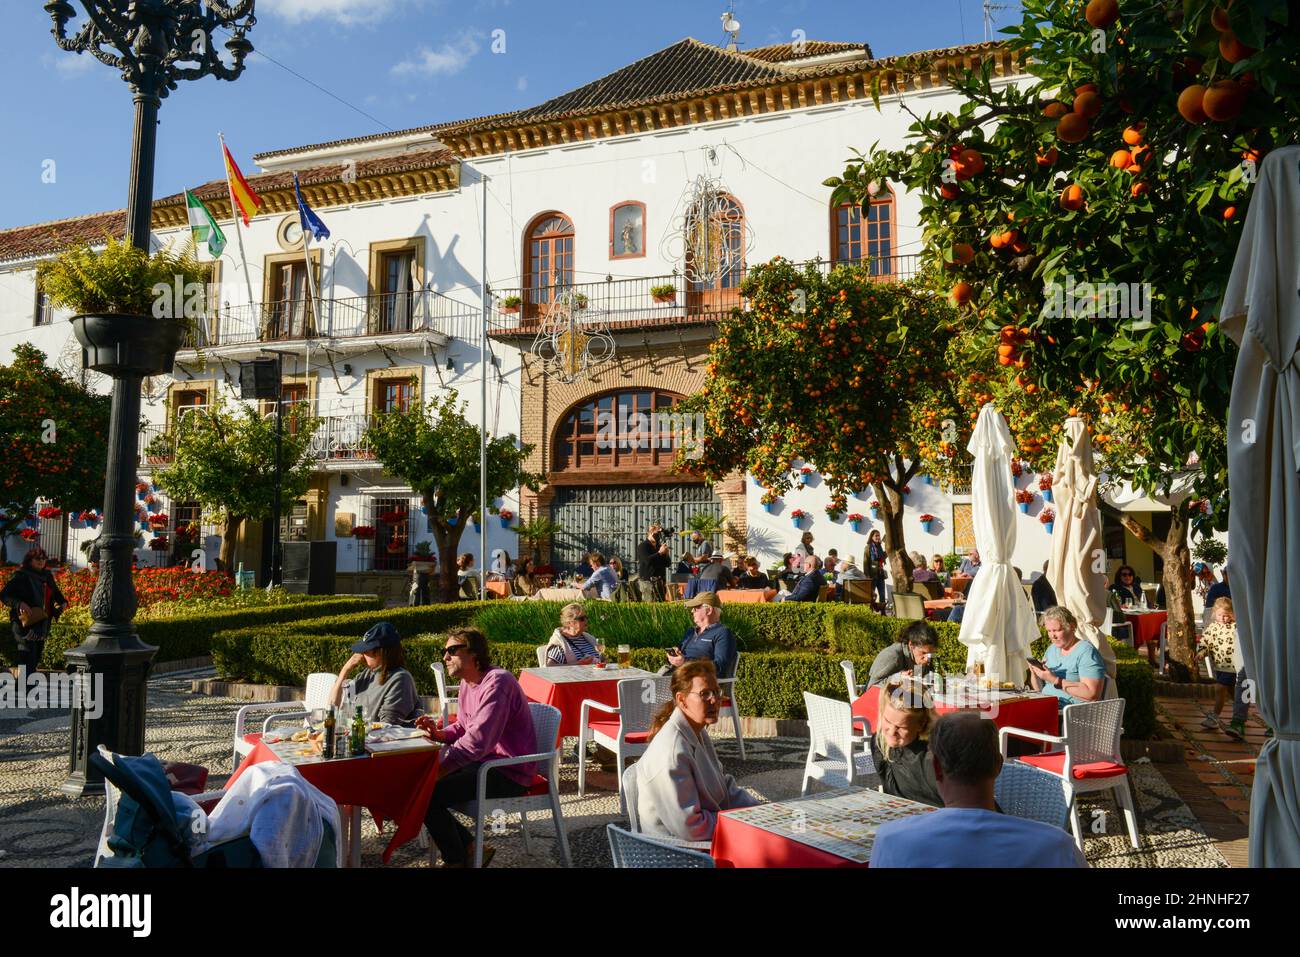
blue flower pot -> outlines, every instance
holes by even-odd
[[[1044,523],[1048,534],[1052,534],[1054,527],[1054,522]]]
[[[932,532],[933,522],[931,521],[922,521],[921,524],[923,531],[928,534]]]
[[[1028,514],[1029,508],[1029,503],[1021,502],[1017,503],[1021,513]]]
[[[428,512],[426,505],[421,505],[419,511],[423,514],[427,516]]]
[[[810,485],[812,480],[812,473],[801,473],[801,478],[802,484],[806,485]]]
[[[861,520],[850,520],[849,524],[853,532],[860,532],[861,528]]]
[[[453,526],[457,525],[457,518],[453,516],[452,517],[448,517],[447,522],[449,525]]]
[[[763,508],[766,513],[771,514],[773,511],[774,503],[762,503]]]
[[[879,509],[872,508],[874,509],[870,509],[871,517],[873,521],[878,521],[880,518],[880,514]]]
[[[797,529],[801,527],[801,518],[793,518],[792,523],[793,527]]]
[[[481,533],[481,524],[478,522],[473,522],[473,529],[476,534]]]
[[[921,476],[921,480],[928,485],[933,485],[933,480],[931,476],[927,474]]]
[[[1044,500],[1049,503],[1053,503],[1053,499],[1052,488],[1041,489],[1041,494]]]
[[[503,529],[510,529],[510,519],[503,517],[499,517]]]

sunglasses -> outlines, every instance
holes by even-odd
[[[469,647],[467,644],[456,644],[458,645],[449,646],[444,649],[443,656],[444,657],[454,656]]]
[[[585,622],[589,619],[585,616],[575,616],[572,620],[575,622]]]

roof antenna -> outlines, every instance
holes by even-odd
[[[992,40],[993,24],[993,12],[1009,9],[1009,4],[993,3],[988,0],[983,0],[984,40],[987,42]]]
[[[729,34],[729,39],[724,49],[734,52],[738,51],[737,39],[741,28],[741,24],[734,16],[734,3],[721,16],[722,26],[723,30]]]

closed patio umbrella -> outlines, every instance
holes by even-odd
[[[1052,488],[1057,510],[1047,575],[1059,605],[1068,609],[1078,621],[1077,636],[1093,645],[1101,654],[1109,676],[1113,678],[1116,672],[1115,653],[1101,629],[1108,605],[1105,575],[1106,559],[1097,494],[1098,478],[1094,465],[1091,439],[1082,418],[1072,417],[1065,422],[1065,435],[1058,449]]]
[[[1246,672],[1260,716],[1275,730],[1275,738],[1266,741],[1257,760],[1250,813],[1249,864],[1255,867],[1300,867],[1300,719],[1295,692],[1300,661],[1300,591],[1300,441],[1300,146],[1290,146],[1270,153],[1262,164],[1221,310],[1221,329],[1240,345],[1232,386],[1227,427],[1229,482],[1232,497],[1229,527],[1231,581],[1238,630]]]
[[[972,514],[977,548],[981,558],[980,569],[969,586],[959,640],[968,647],[968,665],[982,661],[986,675],[1019,682],[1026,676],[1029,647],[1039,634],[1033,609],[1011,562],[1016,543],[1016,510],[1014,485],[1009,462],[1014,445],[1004,417],[989,403],[983,406],[967,449],[974,457],[972,472]]]

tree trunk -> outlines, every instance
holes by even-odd
[[[1164,564],[1162,579],[1165,591],[1167,612],[1167,666],[1170,678],[1180,682],[1197,682],[1198,674],[1195,659],[1195,631],[1191,589],[1187,581],[1190,571],[1190,551],[1187,541],[1188,527],[1187,518],[1179,508],[1172,508],[1170,516],[1170,528],[1166,539],[1159,539],[1129,516],[1121,515],[1121,522],[1137,539],[1150,547],[1161,557]]]
[[[913,464],[905,468],[901,457],[895,456],[895,469],[899,477],[897,482],[891,479],[873,486],[878,500],[881,504],[881,514],[884,521],[883,544],[886,551],[890,576],[895,592],[910,593],[913,587],[912,575],[915,567],[906,549],[904,526],[904,503],[902,490],[916,474],[917,464]]]
[[[233,573],[235,569],[233,563],[237,533],[239,526],[243,520],[240,516],[227,515],[224,522],[222,540],[219,552],[219,557],[223,567],[227,573]]]
[[[451,525],[440,515],[435,514],[433,502],[426,496],[425,504],[433,520],[434,534],[439,554],[439,568],[438,577],[440,602],[451,603],[456,601],[459,595],[459,582],[457,562],[457,550],[470,510],[464,509],[457,513],[457,524]]]

